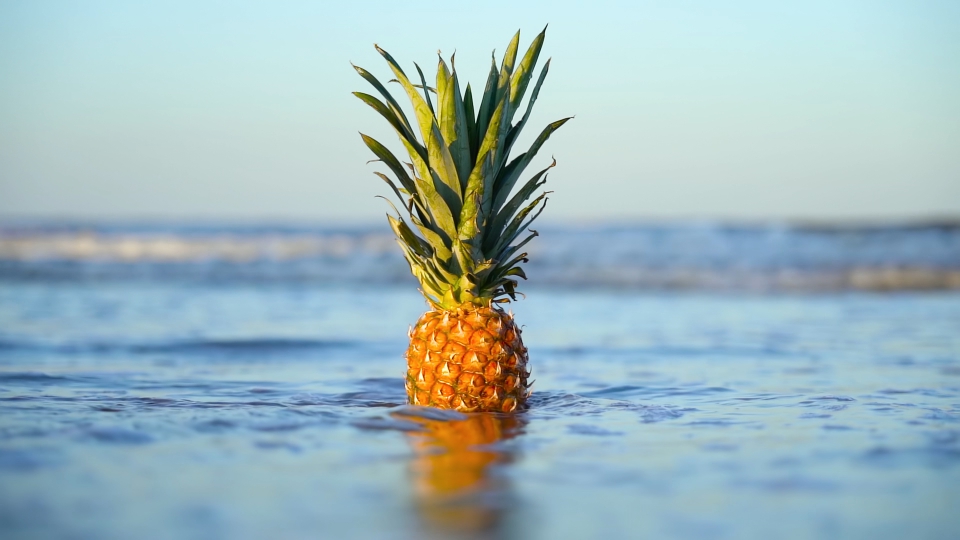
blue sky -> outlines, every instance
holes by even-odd
[[[399,146],[381,119],[349,93],[367,88],[349,66],[352,61],[387,79],[387,68],[371,46],[376,41],[407,66],[416,60],[432,74],[438,48],[446,55],[456,50],[459,76],[482,86],[491,50],[501,51],[519,27],[522,47],[549,22],[544,57],[553,57],[551,71],[528,128],[527,141],[547,122],[573,114],[577,117],[556,133],[539,158],[546,165],[552,153],[559,161],[546,186],[554,192],[544,218],[554,221],[679,218],[790,219],[899,219],[960,214],[960,2],[866,2],[492,2],[461,4],[410,1],[349,3],[290,2],[5,2],[0,3],[0,217],[38,216],[137,219],[165,218],[366,221],[381,219],[386,207],[373,196],[387,193],[357,132],[371,134],[399,151]]]

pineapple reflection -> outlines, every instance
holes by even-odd
[[[427,527],[441,534],[494,535],[501,528],[505,509],[512,505],[511,487],[507,478],[498,471],[498,467],[513,462],[514,452],[501,443],[518,435],[525,424],[523,417],[515,414],[479,413],[464,414],[430,408],[407,407],[392,414],[396,417],[419,424],[423,430],[408,434],[414,453],[412,468],[414,494],[419,512]]]

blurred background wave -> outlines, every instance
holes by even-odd
[[[646,290],[676,289],[752,291],[935,290],[960,289],[960,222],[933,222],[902,225],[734,224],[704,221],[615,225],[550,226],[540,229],[541,237],[529,244],[528,274],[535,286],[563,288],[616,288]],[[0,225],[0,280],[137,280],[195,282],[312,282],[350,285],[415,283],[388,229],[380,226],[254,225],[203,224],[22,222]]]

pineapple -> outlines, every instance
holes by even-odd
[[[539,73],[522,116],[514,122],[531,79],[546,35],[543,29],[517,64],[520,33],[516,32],[505,52],[498,70],[494,57],[478,109],[469,83],[461,94],[453,56],[449,66],[440,56],[435,87],[429,87],[420,67],[415,64],[420,84],[413,84],[391,55],[376,45],[412,104],[418,136],[399,104],[378,79],[361,67],[353,67],[383,98],[356,91],[356,96],[383,116],[398,134],[410,160],[405,166],[381,142],[361,133],[364,143],[395,177],[376,172],[400,199],[406,218],[391,204],[397,216],[388,215],[389,223],[430,308],[411,330],[407,358],[406,390],[411,404],[459,410],[511,412],[523,407],[529,392],[528,356],[513,318],[499,306],[516,298],[517,277],[527,279],[520,265],[528,259],[520,249],[539,233],[528,228],[544,209],[547,191],[528,202],[556,161],[524,182],[511,196],[521,175],[551,134],[571,118],[565,118],[547,125],[526,152],[509,159],[512,147],[528,119],[550,65],[549,59]]]

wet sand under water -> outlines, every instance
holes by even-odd
[[[515,415],[468,415],[404,406],[402,354],[407,330],[424,306],[408,288],[366,287],[354,290],[299,284],[279,285],[98,282],[0,282],[0,536],[7,538],[516,538],[960,538],[960,294],[727,295],[715,293],[578,292],[528,288],[529,299],[514,305],[531,357],[535,390],[529,411]]]

